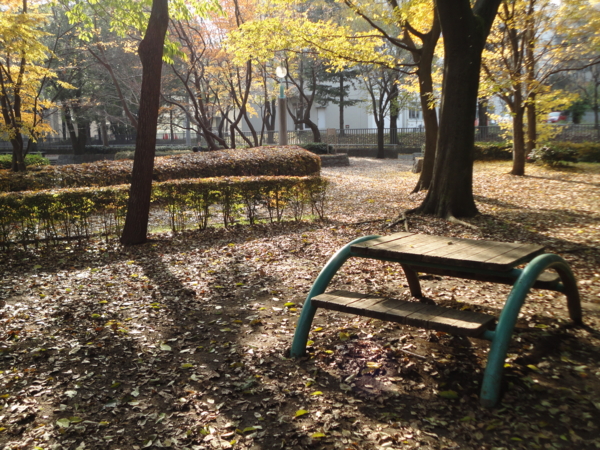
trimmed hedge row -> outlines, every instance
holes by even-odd
[[[242,220],[254,225],[262,212],[272,223],[282,221],[285,215],[299,222],[308,209],[319,218],[324,218],[326,202],[327,181],[319,176],[308,177],[250,177],[208,178],[173,180],[153,184],[152,201],[154,206],[166,212],[169,219],[169,225],[174,232],[193,226],[204,229],[208,226],[210,218],[218,215],[225,227]],[[8,248],[12,243],[35,244],[44,241],[50,244],[67,239],[85,240],[96,233],[106,236],[120,234],[125,217],[129,188],[128,184],[119,186],[0,193],[0,247]]]
[[[273,146],[239,150],[223,150],[155,158],[153,181],[164,181],[178,179],[229,176],[284,176],[288,175],[301,176],[317,175],[320,171],[320,158],[310,152],[296,146],[277,147]],[[131,183],[133,160],[120,160],[118,161],[100,161],[93,163],[35,168],[24,173],[15,173],[8,171],[0,171],[0,191],[6,192],[13,191],[100,186],[108,186]]]

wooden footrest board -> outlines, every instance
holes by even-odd
[[[390,299],[340,290],[318,295],[310,300],[317,307],[399,323],[422,328],[446,332],[457,335],[476,337],[480,335],[493,324],[495,317],[490,315],[426,304],[419,302]]]

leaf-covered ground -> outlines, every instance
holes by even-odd
[[[285,357],[307,290],[323,264],[335,250],[357,236],[402,231],[403,225],[386,229],[400,211],[418,205],[424,194],[409,194],[417,178],[397,161],[351,158],[351,167],[323,170],[333,183],[329,221],[191,231],[175,236],[156,234],[154,242],[131,248],[98,242],[83,248],[65,247],[0,255],[2,271],[0,282],[0,446],[9,449],[132,449],[166,447],[177,449],[345,449],[422,448],[437,449],[600,448],[600,169],[590,165],[566,172],[528,166],[528,177],[512,177],[506,163],[476,164],[474,188],[481,215],[469,221],[476,229],[424,216],[409,216],[410,231],[449,236],[540,243],[570,261],[581,290],[586,327],[570,328],[564,296],[537,290],[528,297],[509,351],[501,406],[490,411],[479,407],[478,394],[489,343],[332,312],[317,312],[307,359],[292,360]],[[459,306],[498,314],[509,290],[505,286],[437,277],[423,277],[426,296],[441,304],[463,303]],[[406,298],[409,293],[401,269],[395,264],[363,260],[347,263],[332,285]]]

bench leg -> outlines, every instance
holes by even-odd
[[[582,324],[582,316],[580,300],[575,278],[567,262],[559,256],[554,254],[544,254],[533,259],[523,271],[511,290],[506,303],[500,315],[495,332],[488,333],[492,341],[482,385],[480,400],[481,405],[485,407],[494,407],[499,400],[501,379],[506,355],[512,334],[517,321],[519,312],[524,302],[528,292],[542,272],[547,269],[555,269],[559,275],[564,286],[564,292],[567,297],[569,314],[574,323],[578,325]]]
[[[403,270],[407,279],[411,295],[416,298],[420,298],[423,296],[421,291],[420,282],[418,278],[418,273],[407,265],[401,264]]]
[[[350,250],[351,246],[361,242],[379,237],[376,235],[372,235],[359,238],[347,244],[339,250],[330,259],[323,268],[313,284],[304,303],[300,317],[297,323],[290,353],[292,357],[299,357],[304,355],[309,333],[315,313],[317,308],[312,305],[311,299],[316,296],[324,293],[331,280],[340,268],[349,257],[353,256]]]

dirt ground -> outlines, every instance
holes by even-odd
[[[306,357],[298,360],[286,357],[307,290],[325,262],[338,248],[358,236],[403,231],[403,224],[388,228],[401,211],[417,206],[425,194],[409,194],[418,179],[397,161],[351,158],[351,167],[323,169],[332,183],[328,222],[291,222],[153,235],[151,243],[123,249],[116,241],[87,243],[84,248],[65,246],[0,254],[0,447],[8,449],[248,449],[600,449],[600,168],[594,164],[556,171],[528,165],[526,178],[510,176],[508,163],[480,163],[475,166],[474,190],[480,215],[468,221],[474,228],[426,216],[409,216],[408,230],[426,234],[542,244],[571,263],[581,292],[585,327],[571,327],[563,294],[534,290],[523,307],[506,362],[502,403],[495,409],[480,408],[478,395],[490,343],[328,311],[317,311]],[[426,296],[433,301],[498,315],[510,289],[506,286],[426,275],[421,280]],[[333,280],[332,286],[408,299],[407,283],[398,264],[352,259]]]

